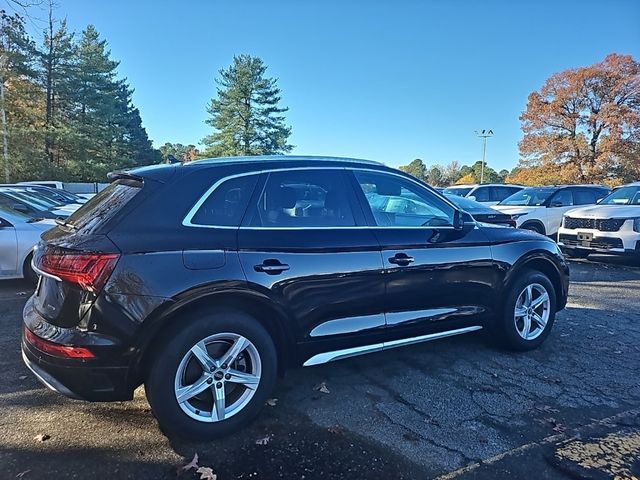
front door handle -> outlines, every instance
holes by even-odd
[[[277,259],[267,259],[262,264],[254,265],[254,270],[257,272],[261,272],[273,275],[279,274],[290,269],[289,265],[280,263]]]
[[[389,263],[395,264],[401,266],[406,266],[415,261],[415,259],[405,253],[398,253],[393,256],[388,258]]]

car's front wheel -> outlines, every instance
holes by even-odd
[[[248,315],[238,311],[225,309],[205,309],[194,312],[175,322],[177,326],[165,335],[165,339],[156,350],[145,385],[147,396],[153,412],[165,433],[193,440],[208,440],[228,434],[240,428],[254,418],[262,408],[275,385],[277,369],[275,346],[269,334],[260,323]]]
[[[501,318],[496,319],[495,332],[501,344],[509,349],[525,351],[535,348],[542,344],[550,332],[555,319],[556,305],[556,295],[553,285],[547,276],[537,271],[526,271],[519,275],[518,279],[513,282],[507,293]]]

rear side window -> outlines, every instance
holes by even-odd
[[[75,212],[66,220],[65,224],[72,226],[75,231],[81,231],[82,234],[90,234],[96,232],[97,229],[111,219],[115,217],[120,210],[141,190],[141,182],[123,179],[119,179],[112,183],[92,198]]]
[[[596,196],[596,192],[589,189],[575,189],[573,193],[574,205],[580,205],[595,204],[597,199]]]
[[[257,181],[259,175],[246,175],[239,177],[230,179],[224,182],[215,189],[206,199],[197,211],[191,220],[191,223],[199,225],[222,226],[239,226]]]
[[[274,172],[269,174],[252,216],[251,226],[285,228],[324,227],[337,227],[354,226],[355,222],[349,196],[348,185],[345,180],[343,170],[298,170],[300,171]]]
[[[510,196],[520,190],[517,188],[509,187],[505,187],[499,186],[501,187],[491,187],[491,201],[497,201],[499,202]]]

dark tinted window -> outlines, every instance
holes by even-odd
[[[499,202],[510,196],[520,190],[519,188],[503,186],[499,186],[497,187],[491,187],[491,201],[497,201]]]
[[[205,201],[198,210],[191,221],[193,224],[204,225],[231,226],[239,226],[258,178],[258,175],[248,175],[227,180],[217,187],[213,192]]]
[[[573,193],[574,205],[583,205],[592,204],[596,203],[597,198],[596,197],[596,190],[594,189],[578,188],[580,189],[574,189]]]
[[[408,180],[398,176],[381,173],[354,171],[354,173],[370,207],[375,220],[378,226],[449,226],[453,225],[454,208],[433,193]]]
[[[308,227],[336,227],[355,226],[355,222],[349,199],[349,193],[343,170],[296,170],[285,172],[272,172],[268,176],[251,221],[252,226],[301,228]]]
[[[72,225],[74,230],[78,231],[82,230],[82,234],[89,234],[95,232],[98,228],[117,214],[141,189],[137,182],[133,182],[128,180],[116,180],[100,192],[93,197],[86,203],[66,219],[66,223]]]
[[[475,197],[475,201],[482,202],[487,202],[491,201],[490,192],[490,187],[477,187],[470,195],[471,197]]]
[[[574,204],[571,189],[567,188],[560,190],[552,197],[550,201],[549,206],[554,207],[560,207],[571,206]]]

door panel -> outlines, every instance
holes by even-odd
[[[393,245],[382,250],[386,282],[387,325],[389,338],[400,338],[456,328],[477,324],[493,312],[495,293],[494,288],[498,280],[488,241],[481,230],[475,227],[465,232],[450,230],[424,229],[417,231],[409,229],[379,229],[375,231],[381,244]],[[405,254],[415,260],[408,265],[398,265],[390,262],[398,254]]]
[[[330,169],[326,171],[312,169],[300,171],[275,172],[265,175],[257,189],[256,198],[252,199],[244,224],[238,232],[239,256],[249,284],[272,298],[288,314],[289,326],[299,345],[299,351],[302,362],[317,353],[360,346],[383,341],[384,332],[384,284],[382,280],[382,262],[378,242],[372,232],[363,226],[363,216],[342,170]]]
[[[426,188],[406,177],[382,172],[364,172],[354,171],[352,180],[361,200],[365,214],[380,245],[385,272],[387,338],[392,340],[443,331],[477,324],[490,314],[494,307],[494,286],[499,282],[489,243],[483,232],[472,222],[461,231],[453,228],[454,208]],[[388,207],[400,203],[399,198],[414,202],[417,207],[399,214]]]
[[[0,220],[0,278],[3,277],[14,276],[17,272],[17,238],[15,228],[11,225],[1,219]]]

